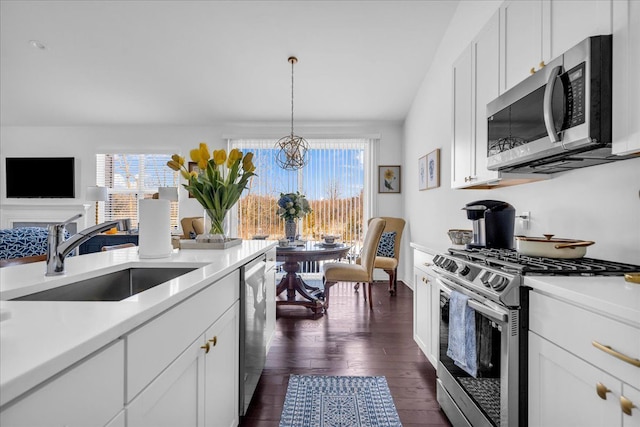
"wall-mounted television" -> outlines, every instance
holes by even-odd
[[[7,157],[5,166],[6,198],[75,198],[75,158],[69,157]]]

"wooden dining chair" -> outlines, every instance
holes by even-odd
[[[370,310],[373,306],[371,291],[371,285],[373,278],[374,263],[376,255],[377,248],[385,226],[385,220],[379,218],[375,218],[370,221],[363,245],[361,256],[361,262],[357,264],[338,263],[336,262],[324,264],[323,268],[324,298],[324,310],[328,310],[329,304],[330,287],[339,282],[348,282],[365,283],[368,289],[364,289],[364,296],[366,301],[368,295]]]

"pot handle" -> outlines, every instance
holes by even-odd
[[[554,247],[557,249],[567,248],[584,247],[589,246],[595,244],[595,242],[593,241],[578,241],[580,242],[562,243],[556,244]]]

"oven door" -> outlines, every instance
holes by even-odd
[[[519,340],[520,335],[519,310],[508,309],[485,299],[450,279],[441,276],[437,279],[440,290],[440,336],[439,361],[437,370],[438,382],[438,402],[454,425],[485,426],[513,426],[522,425],[519,412],[519,406],[526,405],[526,394],[521,396],[520,373]],[[473,377],[458,366],[447,354],[449,338],[449,299],[453,289],[469,296],[468,304],[475,312],[476,334],[477,376]]]

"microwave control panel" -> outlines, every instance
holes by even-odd
[[[560,76],[565,90],[566,113],[564,122],[562,126],[563,130],[585,123],[585,63],[583,62]]]

